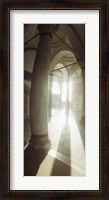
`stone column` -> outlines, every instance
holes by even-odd
[[[57,29],[57,25],[54,24],[50,25],[44,24],[43,26],[42,24],[37,26],[40,34],[40,40],[35,60],[34,65],[32,77],[31,87],[30,98],[30,118],[31,134],[31,138],[29,142],[29,144],[26,150],[25,151],[25,175],[36,175],[36,170],[38,163],[40,164],[45,157],[48,151],[51,147],[51,145],[48,136],[48,77],[49,69],[50,55],[51,47],[52,35]],[[27,166],[29,163],[29,166],[31,162],[31,167]]]
[[[81,68],[82,72],[82,76],[83,90],[83,101],[82,112],[82,116],[80,121],[84,126],[85,124],[85,67],[83,67]]]
[[[53,79],[52,81],[53,77],[53,74],[51,72],[49,79],[49,119],[51,119],[52,115],[52,83]]]
[[[68,70],[68,76],[66,82],[66,112],[68,115],[69,111],[69,88],[70,74]]]
[[[61,110],[62,104],[62,81],[61,79],[59,83],[60,93],[60,105],[59,109]]]
[[[85,60],[84,59],[80,61],[78,61],[78,63],[81,69],[82,76],[83,90],[83,101],[82,112],[82,116],[80,120],[80,123],[84,125],[85,127]]]

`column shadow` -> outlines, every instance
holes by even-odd
[[[24,151],[24,176],[36,176],[37,173],[40,166],[40,165],[46,156],[47,154],[48,153],[44,150],[40,151],[42,150],[36,150],[32,148],[28,145],[26,149]]]
[[[71,115],[74,117],[76,123],[81,137],[84,148],[85,150],[85,115],[84,118],[83,117],[79,120],[77,120],[77,117],[76,117],[74,112],[70,110]]]

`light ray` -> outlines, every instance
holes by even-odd
[[[74,165],[77,169],[78,170],[82,172],[84,176],[85,170],[85,155],[84,148],[82,140],[79,129],[78,128],[77,124],[73,115],[72,111],[70,110],[69,118],[70,128],[70,134],[71,144],[70,142],[71,146],[71,162],[72,168]],[[72,174],[72,171],[71,172]]]

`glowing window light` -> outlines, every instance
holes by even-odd
[[[53,80],[52,87],[52,93],[55,94],[60,94],[60,90],[58,82],[54,81]]]
[[[62,92],[62,101],[65,102],[66,102],[67,93],[66,82],[63,83]]]
[[[63,83],[62,92],[62,102],[66,102],[67,94],[67,88],[68,90],[66,82]],[[70,79],[69,84],[69,102],[73,101],[72,100],[72,81]]]
[[[69,102],[72,102],[72,81],[70,79],[69,86]]]

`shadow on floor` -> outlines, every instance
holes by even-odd
[[[32,148],[28,145],[24,152],[24,176],[36,176],[38,170],[40,166],[40,165],[46,156],[47,154],[47,152],[43,150],[36,150]]]
[[[55,159],[52,172],[51,171],[51,176],[70,176],[71,174],[71,167],[67,165],[66,165],[58,160],[56,159]]]

